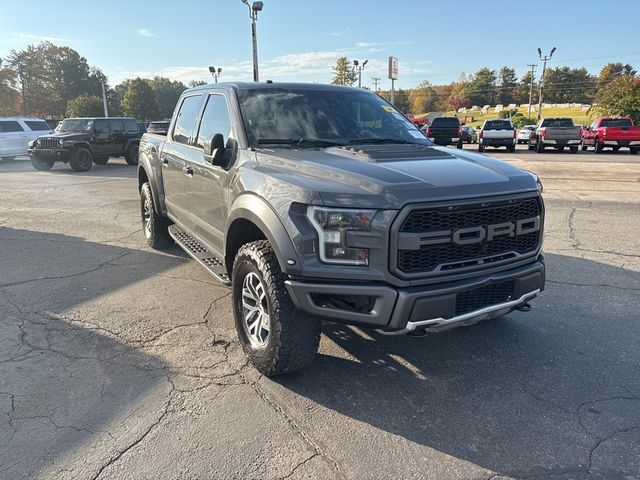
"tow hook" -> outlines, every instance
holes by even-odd
[[[414,330],[407,333],[407,335],[413,338],[423,338],[428,335],[427,334],[426,330],[422,329],[420,330]]]
[[[532,308],[532,306],[528,303],[524,303],[515,307],[515,310],[522,312],[529,312]]]

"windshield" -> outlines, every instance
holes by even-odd
[[[410,143],[431,145],[430,141],[418,129],[411,121],[376,94],[364,91],[351,90],[309,89],[270,89],[243,89],[238,91],[239,103],[249,143],[252,146],[271,144],[286,145],[298,147],[322,147],[336,145],[347,145],[369,143]]]
[[[60,131],[66,131],[72,133],[80,133],[89,132],[93,125],[93,120],[89,119],[65,119],[62,123],[59,128]]]
[[[600,127],[632,127],[633,125],[631,119],[623,118],[616,119],[610,118],[612,119],[603,119],[600,124]]]

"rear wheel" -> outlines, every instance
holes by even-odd
[[[539,153],[543,153],[545,149],[544,143],[539,140],[538,140],[536,144],[536,152]]]
[[[630,154],[635,155],[633,154],[637,154],[640,149],[639,147],[630,147],[629,150]]]
[[[460,149],[464,148],[463,147],[463,142],[461,139],[457,144],[457,148]]]
[[[32,154],[31,159],[31,163],[33,167],[37,170],[42,171],[47,171],[51,169],[53,167],[54,161],[49,161],[43,160],[39,158]]]
[[[93,159],[93,163],[97,164],[98,165],[103,165],[107,163],[109,159],[109,157],[107,156],[101,156]]]
[[[582,151],[586,151],[588,148],[589,147],[585,144],[584,139],[582,139],[580,145],[580,147]]]
[[[165,217],[156,212],[155,205],[153,201],[153,196],[150,184],[146,181],[142,186],[140,191],[141,199],[141,215],[143,226],[144,235],[148,245],[155,249],[165,248],[171,246],[174,242],[168,231],[170,221]]]
[[[234,263],[232,277],[232,287],[233,309],[237,333],[243,349],[248,359],[256,369],[266,376],[275,376],[299,370],[311,363],[316,354],[320,339],[320,319],[305,314],[296,309],[284,284],[285,277],[281,270],[272,247],[267,240],[260,240],[243,245],[237,253]]]
[[[573,155],[574,154],[578,152],[578,146],[572,146],[570,147],[570,151]]]
[[[138,163],[139,145],[137,144],[133,144],[131,145],[130,145],[125,154],[125,159],[128,165],[137,165]]]
[[[93,162],[92,156],[91,152],[87,148],[79,147],[72,153],[70,158],[69,163],[72,169],[77,172],[82,172],[90,170]]]

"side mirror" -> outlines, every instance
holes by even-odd
[[[224,155],[225,149],[224,142],[224,138],[222,134],[219,133],[214,135],[210,143],[205,145],[204,152],[209,162],[214,165],[220,165]]]

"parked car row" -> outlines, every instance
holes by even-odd
[[[0,158],[7,160],[11,160],[18,156],[26,154],[28,144],[43,134],[50,134],[54,132],[44,119],[36,118],[10,117],[2,117],[0,120]]]
[[[478,143],[478,152],[484,152],[487,147],[499,148],[504,147],[510,152],[514,152],[517,144],[528,144],[528,149],[541,153],[550,148],[561,151],[567,148],[573,153],[577,153],[580,149],[585,151],[591,148],[598,154],[608,147],[617,152],[621,148],[628,148],[631,154],[640,152],[640,127],[634,126],[632,119],[625,117],[599,117],[587,128],[573,123],[572,118],[543,118],[535,125],[526,125],[518,130],[509,119],[496,119],[486,120],[477,132],[472,127],[460,124],[459,119],[455,117],[437,117],[421,128],[422,132],[437,145],[454,145],[458,148],[462,148],[463,143]]]

